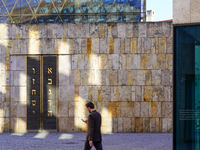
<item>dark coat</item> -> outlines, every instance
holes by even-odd
[[[100,113],[99,113],[95,110],[92,112],[91,112],[88,118],[88,132],[86,137],[86,141],[102,141],[101,130],[101,117]]]

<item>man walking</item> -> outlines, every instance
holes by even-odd
[[[100,127],[101,129],[101,117],[100,113],[97,112],[94,108],[94,104],[92,102],[88,102],[86,105],[87,109],[88,110],[90,114],[89,115],[88,120],[84,121],[88,124],[88,130],[86,138],[85,146],[84,150],[90,150],[93,146],[97,149],[95,150],[103,150],[101,141],[102,141],[101,131]]]

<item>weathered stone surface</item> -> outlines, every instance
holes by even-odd
[[[146,37],[147,35],[147,24],[143,23],[138,23],[139,27],[139,35],[137,36],[142,37]]]
[[[151,102],[141,102],[141,117],[149,117],[149,103]]]
[[[118,118],[113,118],[112,121],[112,131],[113,133],[117,133],[118,127]]]
[[[110,101],[111,99],[111,87],[109,86],[102,86],[102,101]]]
[[[10,87],[10,101],[18,101],[23,102],[21,101],[26,101],[26,100],[27,96],[26,98],[27,94],[26,91],[27,93],[26,87]]]
[[[143,118],[143,132],[146,133],[150,132],[150,118]]]
[[[120,87],[118,86],[111,86],[111,101],[119,101],[120,91]]]
[[[137,51],[138,45],[138,38],[131,38],[131,48],[130,53],[137,53],[138,49]]]
[[[117,80],[118,82],[117,77],[117,70],[110,70],[109,75],[109,85],[117,85]]]
[[[132,91],[131,99],[132,97],[132,101],[136,101],[136,86],[132,86],[131,93]]]
[[[100,42],[99,46],[100,44],[100,49],[99,53],[104,54],[108,53],[109,51],[109,40],[106,38],[100,38],[100,39],[99,43]]]
[[[102,70],[101,74],[102,76],[102,85],[109,85],[109,70]]]
[[[99,36],[99,28],[98,24],[92,23],[90,25],[90,37],[94,38],[98,38]]]
[[[59,86],[59,101],[74,101],[74,86]]]
[[[140,57],[140,69],[147,69],[147,54],[141,54]]]
[[[171,69],[172,71],[173,63],[173,55],[171,54],[166,54],[166,69]]]
[[[162,70],[161,75],[162,73],[162,80],[161,85],[170,85],[170,77],[171,71],[169,70]]]
[[[15,71],[14,76],[14,86],[26,86],[26,71]]]
[[[61,100],[60,99],[59,104],[58,117],[68,117],[69,113],[69,106],[68,108],[69,104],[67,101],[63,101]]]
[[[120,89],[120,99],[118,100],[123,101],[131,101],[131,86],[121,86]]]
[[[141,102],[134,102],[134,117],[141,117]]]
[[[161,70],[152,70],[152,85],[160,85],[161,83]]]
[[[151,133],[155,133],[156,125],[156,118],[150,118],[150,131]]]
[[[114,53],[116,54],[120,54],[120,45],[121,47],[120,42],[120,38],[114,38],[114,44],[113,42],[114,46]]]
[[[73,54],[81,54],[82,53],[81,50],[81,40],[83,39],[77,38],[75,39],[73,39]]]
[[[144,86],[144,101],[152,101],[153,93],[153,87],[151,86]]]
[[[158,101],[164,101],[164,87],[162,86],[158,86]]]
[[[123,132],[123,118],[118,118],[118,131],[119,133]]]
[[[144,92],[143,94],[144,90],[143,92],[143,87],[141,86],[136,86],[136,101],[142,101],[143,99],[143,98]]]
[[[72,23],[68,23],[68,37],[71,38],[75,38],[76,36],[76,31],[75,24]]]
[[[141,118],[135,118],[136,124],[136,132],[141,132],[139,133],[143,132],[143,119]]]
[[[102,38],[107,38],[108,34],[108,25],[105,23],[101,23],[103,24],[99,24],[99,37]]]
[[[122,23],[118,23],[117,25],[118,31],[118,37],[125,38],[126,36],[126,24]]]
[[[137,70],[137,85],[145,85],[145,70]]]
[[[127,23],[126,26],[126,37],[133,37],[133,33],[134,35],[133,30],[133,25],[135,24],[131,23]]]
[[[152,81],[152,74],[151,70],[146,70],[145,77],[145,85],[151,85]]]
[[[73,132],[74,130],[74,118],[59,118],[59,131],[62,132]]]
[[[132,129],[131,125],[132,121],[131,123],[132,120],[129,118],[123,118],[123,131],[126,133],[131,133]]]
[[[166,53],[166,38],[159,38],[159,46],[158,44],[159,51],[157,52],[162,53]]]
[[[91,53],[98,54],[99,52],[99,38],[92,38],[91,51]]]
[[[75,116],[74,113],[75,108],[73,107],[75,106],[74,103],[75,102],[69,102],[69,117],[74,117]]]
[[[127,85],[127,81],[128,83],[127,78],[127,70],[118,70],[118,85]],[[130,83],[131,82],[130,80],[128,86],[129,85],[133,85]],[[131,78],[132,77],[129,77],[129,81]]]
[[[125,48],[125,39],[121,38],[120,41],[120,46],[121,46],[120,50],[122,54],[126,52],[124,52]]]
[[[125,53],[129,54],[131,49],[131,38],[125,38],[125,46],[124,53]]]

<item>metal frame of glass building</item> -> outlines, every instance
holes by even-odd
[[[0,0],[0,23],[53,23],[74,22],[142,22],[146,21],[146,0]]]

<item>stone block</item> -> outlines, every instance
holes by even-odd
[[[74,105],[75,107],[74,103],[75,102],[69,102],[69,117],[74,117]]]
[[[59,118],[59,132],[74,132],[74,118]]]
[[[43,40],[46,42],[42,43],[42,48],[41,52],[44,54],[54,54],[55,48],[55,39],[45,39]],[[45,48],[43,48],[44,46],[45,44]]]
[[[3,118],[3,122],[2,126],[3,132],[9,132],[10,122],[10,118]]]
[[[102,86],[102,101],[111,101],[111,88],[113,87],[109,86]]]
[[[166,38],[159,38],[158,50],[159,48],[158,52],[164,54],[162,53],[166,53],[166,46],[167,46],[166,42]]]
[[[161,70],[152,70],[152,85],[160,85],[161,83]]]
[[[143,132],[143,119],[141,118],[135,118],[136,126],[136,132],[140,133]]]
[[[132,129],[132,133],[135,133],[136,131],[136,125],[135,121],[136,123],[135,118],[132,118],[132,125],[131,123]]]
[[[179,24],[186,23],[190,23],[191,19],[191,15],[190,17],[191,11],[191,3],[190,5],[191,1],[189,0],[177,0],[173,1],[173,24]]]
[[[81,50],[81,40],[83,39],[78,38],[74,38],[73,41],[73,54],[81,54],[82,53]]]
[[[113,54],[114,52],[114,39],[113,38],[109,38],[108,40],[109,48],[108,54],[109,52],[109,54]]]
[[[99,63],[100,67],[98,68],[103,69],[108,69],[108,58],[107,54],[100,54],[99,57]]]
[[[74,86],[74,101],[77,102],[79,101],[79,86]]]
[[[164,101],[164,87],[162,86],[158,86],[158,101]]]
[[[133,23],[133,37],[139,37],[139,23]]]
[[[165,117],[170,118],[172,118],[172,109],[173,109],[172,105],[173,107],[172,102],[165,102],[165,110],[164,108],[165,112]],[[162,103],[164,103],[163,101]]]
[[[149,117],[149,106],[150,102],[141,102],[141,117]]]
[[[79,55],[78,56],[78,68],[79,70],[83,70],[84,68],[84,63],[85,55],[83,54]]]
[[[138,54],[132,54],[132,68],[135,69],[140,69],[140,55]]]
[[[152,81],[152,74],[151,70],[146,70],[145,77],[145,85],[151,85]]]
[[[172,70],[173,66],[173,55],[171,54],[166,54],[166,69],[168,69]]]
[[[102,85],[109,85],[109,70],[102,70],[101,74],[102,78]]]
[[[9,28],[8,24],[1,24],[0,27],[0,39],[9,38],[8,35],[8,28]]]
[[[150,118],[143,118],[143,132],[146,133],[150,132]]]
[[[116,106],[116,102],[109,102],[107,106],[108,112],[108,117],[112,117],[111,118],[117,117],[117,113],[116,109],[117,111]]]
[[[118,82],[117,78],[118,80],[117,75],[117,70],[110,70],[109,73],[109,85],[117,85],[117,80]]]
[[[109,40],[106,38],[102,38],[98,39],[101,41],[99,41],[100,43],[99,46],[100,44],[99,53],[104,54],[105,54],[109,52]]]
[[[90,23],[90,29],[89,27],[90,31],[90,37],[94,38],[98,38],[99,36],[99,28],[98,24],[92,23]]]
[[[131,38],[125,38],[125,46],[124,53],[125,53],[129,54],[131,51]]]
[[[156,118],[150,118],[150,131],[151,133],[155,133],[156,125]]]
[[[122,54],[125,53],[125,40],[126,39],[122,38],[120,40],[120,51]]]
[[[88,81],[89,71],[87,70],[81,70],[81,75],[80,73],[81,79],[81,85],[88,85]]]
[[[11,108],[10,106],[10,110],[11,116],[9,117],[17,117],[18,111],[18,102],[10,102]]]
[[[10,87],[10,101],[18,101],[23,102],[21,101],[26,101],[27,97],[27,92],[26,87]]]
[[[127,37],[126,36],[126,23],[117,23],[118,35],[118,37],[123,38]]]
[[[151,86],[144,86],[144,101],[152,101],[153,95],[153,87]]]
[[[68,105],[69,107],[69,102],[65,101],[61,101],[60,99],[59,104],[59,108],[58,106],[59,110],[58,113],[58,117],[68,117],[69,115],[69,109]]]
[[[160,132],[160,118],[156,118],[156,125],[155,132],[158,133]]]
[[[133,121],[129,118],[123,118],[123,131],[126,133],[131,133],[132,129],[132,125],[131,127],[132,122],[130,121]]]
[[[120,87],[118,86],[111,86],[111,101],[119,101],[120,91]],[[104,97],[104,90],[103,88],[103,94],[102,92],[103,95],[103,99]],[[110,93],[109,92],[109,94],[110,94]]]
[[[68,23],[68,37],[71,38],[76,38],[76,28],[74,23]]]
[[[166,53],[172,53],[172,42],[173,38],[171,37],[170,37],[166,39],[166,45],[167,43],[166,48]]]
[[[18,118],[17,120],[18,128],[18,132],[27,132],[27,125],[26,118]]]
[[[147,35],[147,24],[145,23],[138,23],[139,28],[139,32],[138,36],[141,37],[146,37]]]
[[[136,101],[136,86],[132,86],[131,93],[132,94],[131,97],[132,99],[130,100],[135,101]]]
[[[160,132],[165,133],[167,133],[167,118],[160,118]]]
[[[126,57],[127,69],[133,69],[132,58],[132,54],[126,54]]]
[[[99,42],[99,38],[92,38],[91,42],[92,40],[91,47],[91,53],[98,54],[99,54],[99,47],[100,49]]]
[[[120,42],[120,38],[114,38],[114,43],[113,41],[114,45],[114,53],[116,54],[120,54],[120,49],[121,47]]]
[[[14,74],[14,86],[26,86],[26,79],[27,81],[26,76],[26,71],[15,71]]]
[[[41,49],[42,50],[41,40],[32,38],[30,40],[29,38],[28,54],[41,54],[42,53]]]
[[[88,100],[88,86],[79,86],[79,98],[82,98],[78,100],[82,101],[80,102],[84,102]]]
[[[9,118],[10,116],[10,102],[3,102],[3,117]]]
[[[21,48],[20,46],[21,50],[20,49],[21,53],[22,54],[28,54],[28,39],[21,39]]]
[[[84,24],[80,23],[76,23],[75,25],[76,35],[77,38],[86,37],[86,30]]]
[[[43,24],[39,24],[39,30],[40,38],[47,38],[48,34],[48,29],[47,25]],[[49,31],[49,34],[53,32],[51,31]],[[24,36],[25,35],[24,31],[23,34]],[[23,36],[23,38],[25,38],[27,37]],[[50,25],[49,24],[49,26],[50,26]],[[50,27],[49,28],[50,30]],[[57,28],[56,27],[56,29],[57,29]],[[25,29],[24,28],[24,30],[25,30]],[[51,38],[52,38],[52,37],[51,36]]]
[[[161,85],[167,85],[165,86],[170,85],[170,74],[171,74],[173,73],[169,70],[162,70],[161,72],[162,76],[162,80]]]
[[[17,119],[19,118],[10,118],[10,132],[18,132],[18,126]],[[2,121],[1,120],[2,124],[4,121],[3,117],[2,119],[1,117]],[[0,125],[2,127],[0,129],[3,129],[3,126]],[[3,132],[3,131],[4,130],[0,131]]]
[[[101,131],[103,133],[111,133],[112,131],[112,118],[102,118],[102,122]]]
[[[138,49],[137,51],[138,45],[138,38],[131,38],[131,48],[130,53],[137,53]]]
[[[199,11],[198,7],[199,9],[200,4],[198,0],[191,0],[190,4],[191,8],[190,7],[191,12],[189,13],[191,13],[190,18],[191,16],[191,20],[189,21],[194,22],[199,22],[200,17],[198,16],[200,15],[198,15],[200,11]]]
[[[137,85],[145,85],[145,70],[137,70]]]
[[[76,85],[80,85],[81,84],[80,81],[81,83],[80,70],[75,70],[74,73],[74,84]]]
[[[127,85],[127,70],[118,70],[118,85]],[[128,81],[131,83],[128,85],[132,85],[131,82],[132,81]],[[131,76],[130,79],[128,80],[131,80]]]
[[[141,117],[141,102],[134,102],[134,117]]]
[[[47,31],[47,37],[42,37],[45,38],[57,38],[57,35],[59,32],[58,28],[59,30],[58,25],[59,24],[48,24],[46,25]],[[40,26],[39,25],[39,27],[40,27]],[[59,27],[60,27],[60,26],[59,25]],[[61,30],[61,32],[62,32],[62,31]]]
[[[117,133],[118,127],[118,118],[112,118],[112,133]]]
[[[81,52],[82,54],[86,54],[87,52],[87,39],[83,39],[82,37],[81,42]]]
[[[171,86],[164,86],[164,101],[171,101]]]
[[[116,23],[112,25],[111,24],[111,37],[116,38],[118,37],[118,24]],[[109,37],[110,34],[108,34],[109,38],[110,36]]]
[[[26,101],[20,101],[22,102],[18,102],[17,105],[18,105],[17,108],[17,117],[22,118],[26,118],[27,116],[26,117],[27,111],[27,105]],[[12,101],[12,103],[13,103],[13,102]]]
[[[140,86],[136,86],[136,101],[143,101],[144,89],[144,87]]]
[[[4,106],[4,102],[0,102],[0,118],[4,118],[4,107],[3,109]]]
[[[157,112],[158,114],[157,110],[158,110],[157,102],[151,102],[151,108],[150,113],[150,117],[157,117]]]
[[[118,96],[120,96],[119,100],[122,101],[131,101],[131,86],[121,86],[120,89],[120,95]]]
[[[112,54],[112,69],[117,69],[115,70],[119,69],[119,54]]]
[[[74,86],[59,86],[59,101],[74,101]]]
[[[107,38],[108,36],[108,27],[107,23],[102,23],[98,25],[99,27],[99,37],[102,38]]]
[[[140,57],[140,69],[147,69],[147,54],[141,54]]]
[[[173,131],[173,127],[172,118],[167,118],[167,131],[168,133],[172,133]]]
[[[133,34],[133,28],[134,24],[132,23],[126,23],[126,37],[131,37],[129,38],[133,37],[134,32]]]
[[[123,131],[123,118],[118,118],[118,133],[122,133]]]

